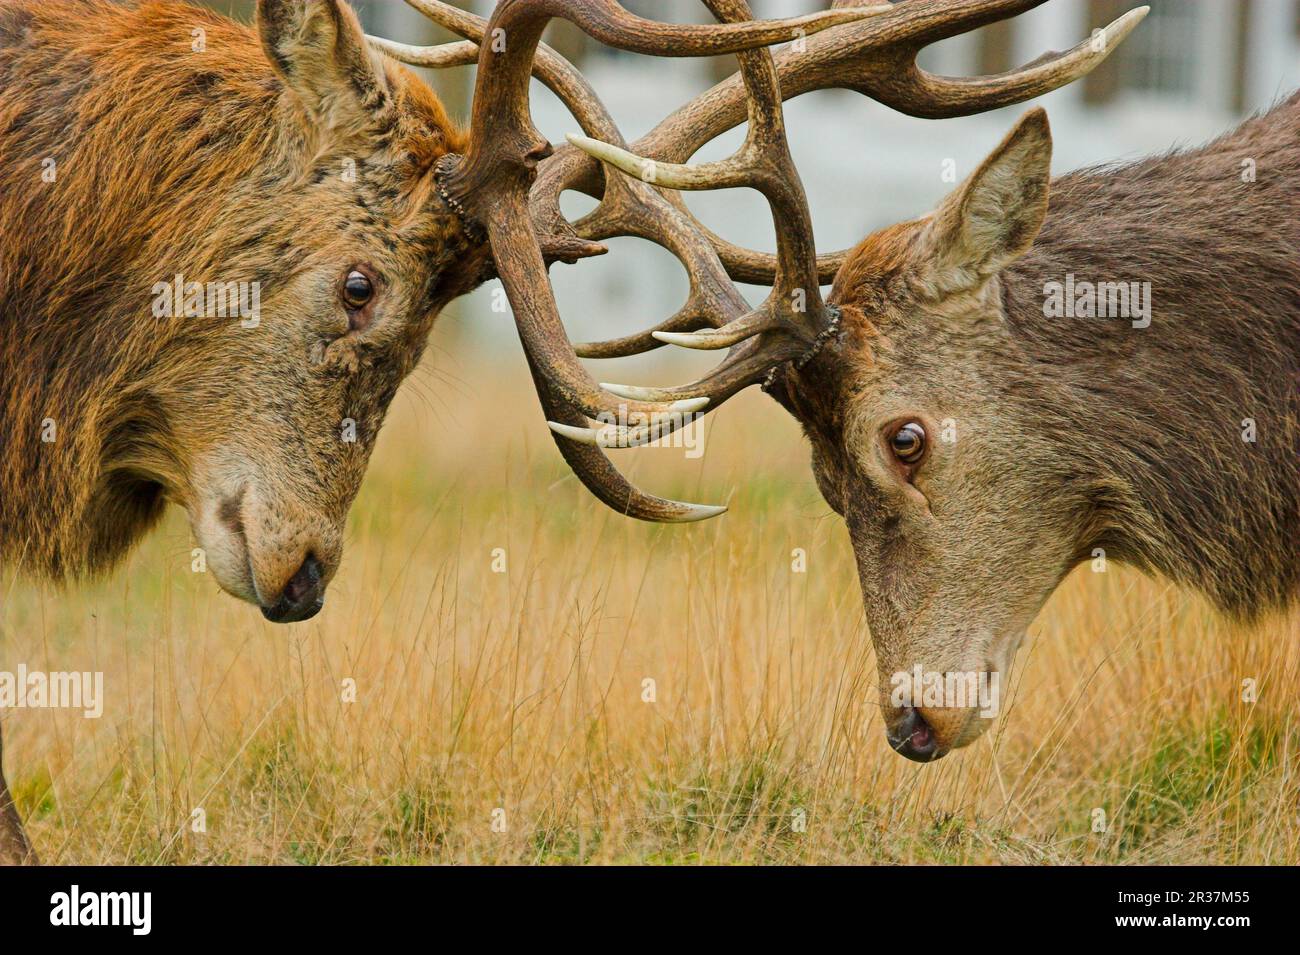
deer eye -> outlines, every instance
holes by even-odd
[[[908,422],[900,427],[890,438],[891,449],[897,458],[905,464],[916,464],[924,455],[926,444],[926,435],[923,427],[918,422]]]
[[[355,310],[361,309],[369,302],[373,295],[373,283],[368,276],[357,270],[353,270],[347,275],[342,290],[342,297],[348,308]]]

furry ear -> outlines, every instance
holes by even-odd
[[[327,130],[342,134],[361,131],[373,125],[381,112],[391,107],[391,97],[381,55],[370,47],[354,11],[343,0],[257,0],[257,23],[264,51],[280,77],[296,95],[311,120]]]
[[[917,252],[925,282],[941,294],[976,290],[995,274],[1028,250],[1041,228],[1048,206],[1052,141],[1046,113],[1041,107],[1027,113],[972,175],[941,203],[922,231]]]

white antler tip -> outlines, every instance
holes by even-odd
[[[652,336],[656,339],[666,343],[694,349],[710,349],[718,347],[709,336],[693,333],[683,333],[660,331],[652,331]]]
[[[599,387],[619,397],[635,401],[659,401],[657,389],[602,382]]]
[[[599,161],[609,164],[627,174],[651,182],[658,182],[660,166],[653,161],[641,157],[621,147],[583,135],[571,133],[566,135],[567,140],[573,145]],[[669,171],[679,168],[670,164],[664,170]],[[672,186],[671,181],[661,183]]]
[[[593,445],[597,444],[596,434],[593,429],[573,426],[548,420],[548,427],[555,433],[574,441],[585,444]]]
[[[681,523],[697,522],[718,516],[726,512],[728,507],[720,505],[704,505],[681,503],[681,507],[685,509],[683,513],[674,518],[672,522]]]
[[[617,147],[604,141],[576,133],[567,133],[566,138],[569,143],[592,156],[601,159],[611,158],[625,152]]]
[[[692,412],[700,410],[709,404],[710,398],[705,396],[691,398],[678,400],[671,403],[669,407],[669,412]]]
[[[1150,10],[1150,6],[1141,6],[1127,12],[1115,20],[1104,29],[1109,40],[1123,39],[1146,17]]]

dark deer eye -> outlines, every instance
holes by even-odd
[[[908,464],[913,464],[919,461],[925,452],[926,435],[922,426],[915,422],[908,422],[900,427],[891,437],[891,447],[896,457],[902,462]]]
[[[369,277],[357,270],[353,270],[347,275],[342,291],[342,296],[347,307],[356,310],[363,308],[370,300],[373,294],[373,285]]]

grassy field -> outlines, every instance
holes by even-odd
[[[692,527],[653,527],[623,519],[596,504],[566,471],[545,431],[518,362],[483,377],[427,366],[399,397],[353,514],[345,563],[320,617],[288,628],[273,626],[190,569],[188,526],[178,512],[112,578],[66,592],[7,575],[0,582],[0,666],[105,672],[106,713],[97,721],[67,711],[21,710],[4,714],[5,756],[13,791],[44,861],[59,863],[1046,863],[1300,863],[1300,619],[1279,620],[1248,632],[1221,622],[1193,597],[1120,568],[1070,577],[1031,629],[999,727],[974,746],[928,767],[909,763],[886,748],[876,701],[875,670],[845,532],[816,494],[797,430],[766,397],[746,395],[708,421],[707,455],[689,460],[680,448],[617,452],[619,462],[656,491],[733,506],[724,518]],[[806,549],[807,573],[791,572],[792,549]],[[1242,680],[1256,680],[1258,703],[1241,702]],[[193,810],[204,810],[207,831],[193,832]]]

